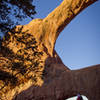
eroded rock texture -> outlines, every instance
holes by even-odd
[[[0,52],[0,99],[3,100],[63,100],[72,96],[77,95],[77,93],[80,93],[86,96],[91,100],[99,100],[100,96],[100,89],[99,85],[100,81],[100,65],[98,65],[83,69],[79,70],[75,70],[73,71],[63,64],[61,60],[54,49],[55,44],[56,40],[60,33],[69,22],[79,13],[85,8],[87,7],[96,1],[97,0],[63,0],[63,2],[51,13],[45,18],[43,19],[38,19],[32,20],[29,24],[16,26],[12,31],[13,32],[9,32],[3,40]]]

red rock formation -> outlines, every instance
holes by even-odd
[[[99,65],[79,70],[75,70],[73,71],[64,65],[59,57],[56,53],[54,49],[55,44],[56,40],[60,33],[69,22],[79,13],[85,8],[87,7],[96,1],[97,0],[63,0],[63,2],[51,13],[45,18],[43,19],[38,19],[32,20],[29,24],[16,26],[17,27],[12,30],[12,33],[9,32],[3,41],[0,53],[0,99],[5,100],[13,100],[11,99],[18,100],[63,100],[72,96],[77,95],[77,92],[86,96],[91,100],[99,100],[100,96],[99,79],[100,69]]]

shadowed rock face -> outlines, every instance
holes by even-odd
[[[41,87],[37,86],[32,86],[26,90],[22,92],[18,95],[16,97],[14,100],[64,100],[70,97],[75,96],[79,93],[86,96],[89,100],[98,100],[100,97],[100,86],[99,88],[100,80],[100,65],[97,65],[93,66],[78,70],[70,70],[61,62],[59,57],[55,58],[48,58],[50,59],[56,62],[52,63],[47,64],[47,66],[45,68],[43,76],[44,83]]]
[[[100,78],[100,65],[98,65],[78,70],[70,70],[68,67],[64,65],[54,49],[55,44],[56,40],[60,33],[69,22],[79,13],[85,8],[87,7],[96,1],[97,0],[63,0],[63,2],[51,13],[45,18],[43,19],[38,19],[32,20],[29,24],[25,25],[21,25],[17,26],[13,29],[12,28],[12,33],[9,32],[5,38],[3,40],[0,52],[0,99],[3,100],[63,100],[72,96],[74,96],[78,94],[78,93],[82,94],[86,96],[91,100],[99,100],[100,96],[100,86],[99,88]]]

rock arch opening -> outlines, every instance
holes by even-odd
[[[100,53],[99,55],[100,48],[100,44],[99,46],[100,40],[100,31],[98,25],[100,25],[100,21],[98,16],[100,16],[97,12],[98,12],[98,9],[94,7],[92,7],[96,5],[93,5],[89,7],[76,17],[75,18],[62,32],[58,38],[56,42],[56,44],[55,48],[58,54],[61,58],[65,65],[72,69],[79,69],[88,66],[95,65],[100,63],[99,58],[100,60]],[[99,5],[98,3],[97,8]],[[97,19],[94,19],[95,18]]]

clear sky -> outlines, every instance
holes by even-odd
[[[100,64],[100,1],[99,1],[94,4],[90,6],[83,11],[73,20],[71,22],[62,32],[56,42],[56,44],[55,48],[57,52],[61,58],[65,65],[72,69],[77,69],[93,65],[98,64]],[[34,0],[34,5],[36,5],[36,9],[37,13],[35,16],[35,18],[43,18],[45,17],[55,8],[63,1],[61,0]],[[29,22],[29,20],[28,19],[25,23]]]

